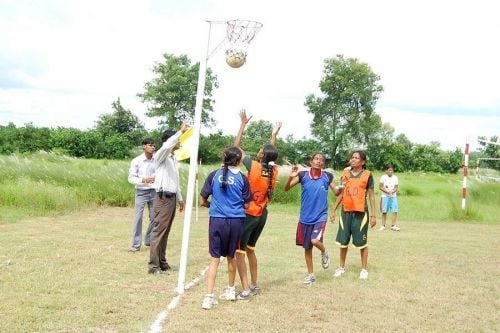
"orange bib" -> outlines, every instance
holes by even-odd
[[[252,161],[251,164],[250,170],[248,174],[248,178],[250,185],[250,189],[253,194],[253,200],[249,202],[247,209],[244,211],[248,214],[254,216],[261,216],[263,211],[267,204],[268,200],[269,178],[268,174],[267,169],[263,168],[261,164],[256,161]],[[271,183],[271,189],[274,190],[278,176],[278,168],[273,166],[273,173]]]
[[[371,172],[367,170],[363,170],[358,177],[353,177],[350,172],[350,170],[344,170],[342,176],[342,181],[344,185],[343,196],[342,200],[344,211],[349,212],[353,211],[360,212],[366,212],[366,191],[368,182]]]

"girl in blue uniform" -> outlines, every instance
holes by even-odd
[[[284,186],[285,191],[300,183],[301,187],[301,195],[300,218],[297,226],[296,239],[296,245],[303,247],[305,252],[305,258],[308,274],[302,283],[310,285],[316,281],[313,267],[312,252],[313,246],[321,251],[321,264],[324,269],[328,268],[330,263],[330,257],[323,243],[323,239],[328,213],[328,196],[329,188],[336,194],[336,190],[333,184],[333,174],[324,170],[325,164],[325,156],[321,153],[315,153],[310,160],[310,169],[299,171],[297,166],[294,166]]]
[[[242,233],[245,216],[245,204],[252,199],[250,188],[247,176],[240,172],[239,166],[242,158],[242,151],[237,147],[232,147],[224,150],[223,167],[210,173],[206,179],[200,194],[201,198],[200,205],[209,208],[209,250],[211,258],[207,278],[207,293],[203,299],[202,308],[211,309],[217,302],[213,293],[217,271],[220,261],[220,257],[227,257],[228,267],[228,286],[221,298],[228,300],[236,300],[235,289],[234,285],[236,272],[236,266],[234,257]],[[212,196],[212,200],[208,201],[209,196]]]

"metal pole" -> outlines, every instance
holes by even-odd
[[[206,71],[208,58],[208,51],[210,42],[211,22],[209,22],[207,47],[205,53],[200,62],[198,80],[197,92],[195,108],[195,112],[193,130],[193,143],[191,149],[186,201],[184,217],[183,232],[179,269],[178,284],[177,290],[178,294],[183,294],[185,290],[185,282],[187,261],[189,240],[191,225],[192,211],[197,169],[198,152],[200,133],[202,108],[203,104],[206,75]]]
[[[463,177],[462,196],[462,210],[465,210],[466,205],[467,189],[467,181],[468,171],[469,151],[469,145],[470,144],[466,143],[464,155]]]

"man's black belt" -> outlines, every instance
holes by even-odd
[[[164,198],[163,197],[167,198],[171,198],[176,196],[176,193],[174,192],[162,191],[161,191],[157,192],[157,193],[160,199]]]

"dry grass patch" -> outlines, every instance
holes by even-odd
[[[169,312],[163,327],[163,332],[225,332],[229,331],[254,332],[297,332],[315,330],[321,332],[455,332],[499,332],[499,244],[500,228],[497,224],[422,222],[402,222],[402,232],[370,230],[369,281],[359,281],[358,276],[360,268],[359,251],[349,248],[347,274],[338,280],[331,277],[338,261],[338,249],[334,242],[337,225],[328,224],[325,242],[332,257],[332,266],[326,270],[321,269],[319,251],[314,252],[317,284],[305,287],[302,282],[306,272],[302,249],[294,245],[297,208],[273,207],[266,227],[257,247],[260,269],[261,294],[246,302],[221,302],[211,311],[201,310],[201,302],[206,288],[204,280],[183,294],[177,307]],[[159,312],[165,310],[174,296],[177,285],[179,256],[183,216],[178,215],[172,230],[167,256],[174,269],[170,276],[151,276],[146,274],[149,252],[146,247],[136,254],[128,253],[133,208],[106,208],[55,218],[41,218],[0,225],[0,332],[147,332]],[[186,278],[188,283],[208,265],[206,210],[201,210],[198,223],[193,221]],[[216,291],[218,295],[227,284],[226,266],[224,262],[218,273]]]

